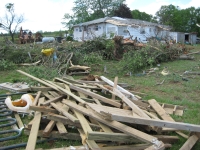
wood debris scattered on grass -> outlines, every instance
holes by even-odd
[[[52,81],[37,78],[19,70],[18,72],[31,78],[43,84],[44,88],[30,88],[37,92],[34,105],[29,108],[35,111],[35,116],[25,129],[25,133],[29,135],[26,150],[35,149],[37,137],[52,137],[62,139],[81,140],[83,145],[76,149],[88,149],[119,150],[126,149],[133,150],[137,149],[154,150],[161,150],[173,146],[172,144],[178,141],[180,136],[184,137],[187,140],[182,147],[183,150],[187,147],[192,148],[199,139],[200,125],[191,124],[182,122],[176,122],[169,114],[183,116],[184,107],[175,105],[158,103],[155,99],[145,101],[138,99],[138,97],[127,90],[121,87],[117,83],[118,79],[116,77],[114,82],[102,76],[94,81],[87,82],[79,80],[75,80],[67,78],[60,79],[56,78]],[[106,97],[101,94],[101,91],[106,89],[105,85],[113,87],[106,90],[107,91]],[[67,130],[70,128],[76,129],[77,132],[71,133]],[[192,132],[190,135],[186,135],[180,130]],[[177,136],[172,136],[171,133],[177,133]],[[99,80],[103,78],[103,82]]]

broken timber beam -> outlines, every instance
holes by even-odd
[[[107,114],[112,120],[116,120],[117,121],[131,123],[145,125],[155,126],[159,127],[163,127],[174,128],[178,130],[184,130],[189,131],[200,132],[200,125],[197,125],[185,123],[169,121],[161,120],[149,119],[143,118],[139,118],[128,116],[119,115],[107,113],[102,111],[104,113],[102,114]]]
[[[39,128],[42,115],[42,113],[38,111],[36,111],[35,114],[34,119],[34,123],[32,125],[31,132],[30,130],[30,135],[28,139],[27,145],[26,146],[26,150],[35,150],[36,143],[37,139],[38,133]],[[44,100],[44,98],[40,98],[39,100],[38,107]]]
[[[56,88],[68,95],[72,97],[76,100],[84,105],[85,103],[86,102],[79,97],[74,94],[70,91],[61,87],[50,81],[46,80],[44,81],[48,82],[51,86],[57,87]]]
[[[59,96],[48,100],[43,103],[40,104],[43,106],[47,106],[51,103],[54,102],[54,103],[63,99],[65,96],[63,95],[64,96]]]
[[[131,95],[131,98],[134,100],[139,100],[135,97],[136,96],[123,88],[121,86],[117,85],[117,89],[124,93],[129,94],[127,95]],[[100,76],[101,79],[108,84],[112,86],[114,86],[114,83],[110,80],[103,76]]]
[[[128,106],[132,108],[132,111],[136,113],[138,115],[144,118],[151,118],[146,114],[136,105],[124,95],[117,89],[114,88],[114,93],[124,101]]]
[[[51,103],[51,107],[52,106],[63,115],[73,122],[75,123],[79,123],[79,120],[75,117],[69,113],[67,113],[69,112],[65,110],[61,107],[60,107],[54,103]]]
[[[199,139],[197,135],[193,135],[191,136],[190,136],[184,144],[179,150],[191,150],[192,148],[198,140]]]
[[[95,93],[82,88],[77,87],[73,85],[68,86],[71,87],[69,88],[80,92],[86,95],[88,95],[94,98],[97,98],[99,100],[103,101],[103,102],[111,105],[116,107],[120,107],[122,105],[120,103],[114,100],[110,99],[107,98]]]
[[[134,137],[142,141],[147,142],[153,144],[157,149],[158,150],[162,150],[164,146],[163,142],[158,140],[156,137],[152,136],[140,131],[126,125],[116,121],[112,121],[106,120],[99,115],[96,115],[94,112],[87,109],[83,107],[73,103],[69,101],[70,102],[66,103],[69,107],[75,110],[96,120],[113,128],[118,129],[118,130]]]
[[[51,120],[45,128],[43,132],[43,136],[45,137],[49,137],[50,134],[56,123],[55,121]]]
[[[59,89],[46,82],[45,81],[35,77],[27,73],[20,70],[18,70],[16,71],[31,78],[47,86],[52,88],[53,89],[57,91],[59,91]]]
[[[148,102],[151,106],[163,120],[174,122],[176,121],[168,114],[166,112],[159,104],[155,99],[150,99],[152,100],[148,100]],[[176,133],[185,138],[188,138],[188,136],[183,133],[182,133],[178,131],[176,131]]]

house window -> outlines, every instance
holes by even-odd
[[[79,32],[82,32],[82,27],[79,27]]]
[[[119,26],[118,29],[118,35],[125,36],[127,35],[127,27],[121,26]]]
[[[98,31],[98,26],[97,24],[94,28],[95,31]]]
[[[76,28],[76,32],[78,32],[80,30]]]
[[[145,30],[142,26],[140,29],[140,34],[145,34]]]
[[[151,32],[151,28],[149,28],[149,32]]]

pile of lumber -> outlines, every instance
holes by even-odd
[[[94,81],[87,81],[75,80],[67,78],[55,78],[51,81],[37,78],[20,70],[16,71],[31,78],[39,82],[44,86],[40,87],[30,87],[31,90],[36,92],[34,103],[29,109],[35,111],[33,120],[28,125],[25,131],[29,136],[28,142],[26,148],[27,150],[31,150],[35,149],[37,137],[65,139],[78,140],[82,141],[82,145],[77,147],[73,146],[59,149],[94,150],[147,150],[162,150],[166,148],[172,147],[172,144],[178,141],[180,136],[186,138],[186,142],[180,149],[182,150],[191,149],[199,139],[200,126],[181,122],[177,122],[168,114],[183,115],[183,108],[184,107],[158,103],[155,99],[144,101],[140,100],[140,97],[121,87],[117,83],[119,78],[115,78],[114,82],[101,75],[101,82],[98,78]],[[69,127],[78,131],[72,133],[68,132]],[[191,132],[188,135],[184,134],[181,130]],[[175,133],[173,137],[171,133]]]

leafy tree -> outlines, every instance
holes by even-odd
[[[75,5],[72,10],[73,11],[73,15],[67,14],[64,15],[64,21],[61,23],[66,27],[70,29],[75,24],[81,23],[83,22],[90,21],[95,19],[102,18],[106,16],[113,16],[114,10],[115,10],[126,0],[75,0],[74,3]]]
[[[170,25],[173,26],[174,18],[177,14],[179,12],[179,8],[177,5],[177,7],[171,4],[167,6],[166,5],[162,6],[161,6],[160,10],[156,12],[156,15],[158,19],[160,24]]]
[[[123,18],[133,18],[131,12],[130,8],[125,4],[121,4],[118,9],[117,8],[114,12],[114,16],[122,17]]]
[[[18,17],[15,12],[14,9],[14,4],[12,3],[7,3],[5,7],[7,12],[6,13],[4,18],[0,18],[0,28],[1,28],[6,31],[8,32],[11,37],[13,42],[14,42],[14,36],[18,27],[24,20],[24,19],[23,15],[21,15]]]
[[[158,19],[160,24],[163,24],[172,26],[174,28],[171,30],[175,31],[182,32],[197,32],[199,36],[200,34],[200,30],[196,25],[200,20],[200,8],[195,9],[195,7],[185,8],[187,9],[181,9],[177,6],[171,5],[167,5],[169,6],[161,6],[160,10],[156,12],[156,16]]]
[[[152,18],[152,15],[150,15],[144,12],[140,12],[140,11],[136,9],[137,10],[132,10],[131,13],[134,19],[138,19],[140,20],[149,21],[150,22]]]

